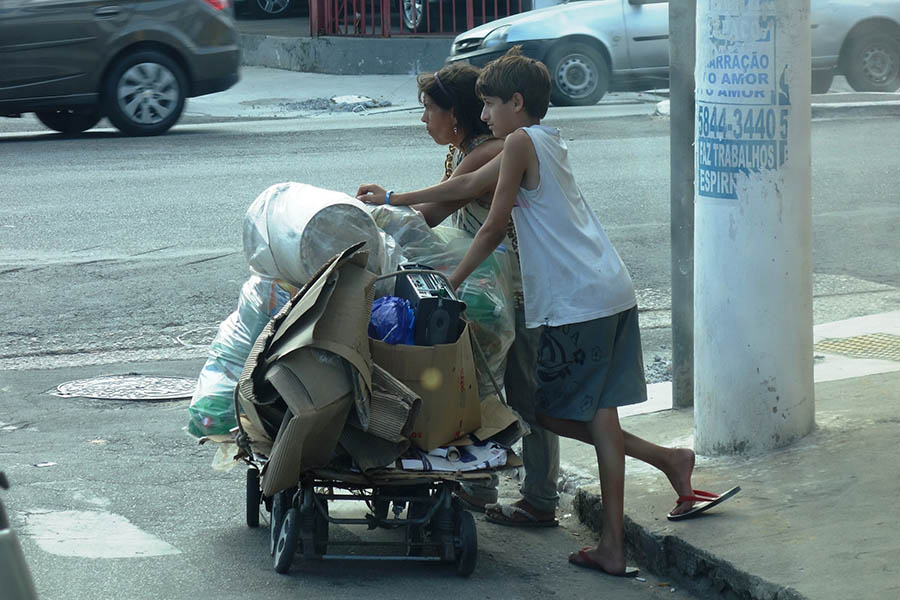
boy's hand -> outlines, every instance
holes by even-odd
[[[453,290],[458,296],[458,290],[462,282],[462,281],[458,279],[456,269],[448,278],[449,284]]]
[[[385,204],[386,190],[378,185],[372,184],[364,184],[358,187],[356,198],[360,201],[371,204],[378,205]]]

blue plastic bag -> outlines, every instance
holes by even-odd
[[[414,344],[414,326],[415,318],[414,313],[407,299],[393,296],[383,296],[374,300],[368,330],[369,337],[391,344]]]

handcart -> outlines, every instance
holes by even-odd
[[[236,440],[240,459],[248,465],[246,484],[246,523],[251,528],[259,527],[262,506],[269,512],[269,546],[277,573],[288,573],[296,555],[301,554],[304,561],[329,559],[356,560],[360,559],[430,561],[454,564],[459,576],[470,576],[476,565],[478,548],[475,519],[453,494],[465,482],[489,482],[499,467],[469,471],[406,470],[395,468],[385,468],[364,472],[342,467],[330,466],[303,472],[296,486],[280,491],[269,497],[263,495],[260,474],[268,459],[253,448],[243,427],[236,392],[235,407],[239,431]],[[403,532],[395,541],[341,541],[328,538],[330,524],[345,526],[363,526],[370,530],[381,528]],[[337,517],[330,514],[329,505],[331,501],[356,501],[365,503],[367,511],[362,518]],[[360,547],[373,546],[396,549],[395,553],[388,555],[370,555],[343,553],[337,551],[346,546]],[[444,275],[435,271],[415,269],[406,272],[433,274],[446,280]],[[481,360],[486,360],[476,340],[475,349]],[[495,391],[502,400],[502,391],[491,378]],[[394,273],[378,279],[399,275]]]

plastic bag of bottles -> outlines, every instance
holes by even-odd
[[[199,376],[198,383],[189,407],[190,419],[187,432],[199,437],[207,435],[225,434],[236,425],[234,410],[234,391],[246,360],[255,341],[272,316],[276,314],[298,290],[287,282],[254,274],[242,286],[237,308],[219,326],[217,334],[210,345],[207,360]]]

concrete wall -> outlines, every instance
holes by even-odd
[[[452,38],[360,38],[331,36],[314,38],[302,37],[283,37],[260,34],[242,34],[242,63],[247,66],[259,66],[298,71],[341,75],[396,74],[413,74],[425,71],[433,71],[441,67],[449,54]]]

